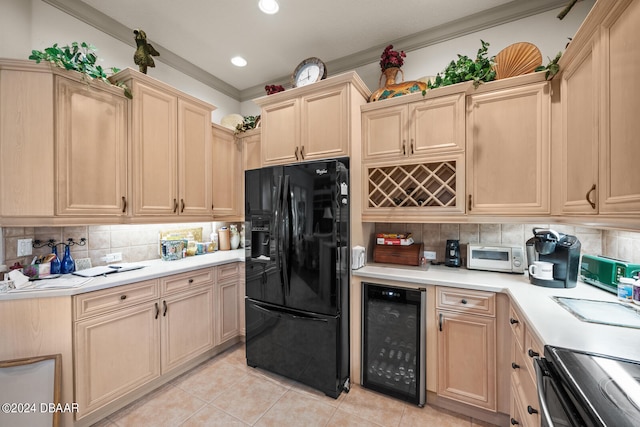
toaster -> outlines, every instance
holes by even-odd
[[[581,280],[586,283],[595,286],[613,293],[617,293],[617,287],[620,277],[626,277],[631,278],[640,274],[640,264],[635,264],[622,260],[601,256],[588,255],[584,254],[581,259],[580,274]]]

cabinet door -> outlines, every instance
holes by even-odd
[[[473,95],[467,98],[467,172],[468,214],[546,214],[550,212],[549,203],[550,98],[548,82],[543,82],[518,87]]]
[[[161,316],[162,321],[161,354],[161,365],[163,374],[212,348],[214,344],[213,321],[213,286],[209,285],[194,290],[181,293],[162,299]]]
[[[577,213],[582,214],[594,214],[598,212],[597,205],[598,161],[599,134],[598,123],[598,85],[594,83],[599,80],[598,63],[596,49],[596,38],[592,43],[588,44],[563,72],[561,83],[562,112],[561,160],[562,167],[557,169],[560,175],[561,207],[562,213],[567,214]]]
[[[236,140],[231,130],[214,125],[212,126],[213,144],[213,169],[212,173],[214,177],[213,194],[213,212],[215,217],[222,217],[241,216],[242,207],[241,201],[243,197],[244,190],[243,183],[242,150],[241,142]]]
[[[267,106],[262,109],[261,121],[262,125],[262,166],[291,163],[301,160],[299,150],[298,143],[300,136],[300,111],[298,99],[294,99]]]
[[[301,127],[300,160],[306,160],[341,157],[349,155],[348,119],[349,115],[348,106],[347,86],[346,85],[324,93],[303,97],[301,101]]]
[[[31,72],[19,70],[9,70],[1,69],[0,74],[0,157],[2,164],[0,171],[0,216],[12,217],[37,216],[52,216],[54,212],[55,177],[54,172],[54,109],[53,95],[54,89],[53,77],[50,72]]]
[[[238,281],[237,278],[230,282],[216,284],[216,345],[220,345],[229,340],[236,337],[240,334],[239,301]]]
[[[478,316],[438,310],[439,322],[438,345],[438,395],[456,400],[486,409],[496,411],[496,318]]]
[[[56,77],[56,116],[57,206],[56,210],[58,215],[78,214],[99,214],[124,215],[126,211],[127,195],[127,103],[125,98],[110,91],[104,91],[88,86],[83,82],[76,82],[60,77]]]
[[[408,150],[409,155],[428,155],[434,153],[451,152],[465,149],[465,93],[460,93],[449,96],[429,99],[419,102],[409,104],[410,130],[410,138]]]
[[[407,107],[403,105],[362,112],[363,151],[362,155],[364,160],[383,159],[388,159],[394,157],[400,158],[405,156],[407,152],[406,130],[407,122]]]
[[[179,210],[179,215],[212,215],[212,174],[211,113],[209,109],[183,99],[178,99],[178,149],[177,153],[178,165],[178,176],[180,205]]]
[[[243,153],[243,160],[244,170],[256,169],[262,167],[261,160],[261,136],[259,130],[258,132],[246,137],[242,137],[241,141],[243,145],[242,149]]]
[[[640,133],[640,123],[637,113],[640,109],[640,81],[636,78],[640,70],[640,46],[637,42],[637,28],[640,21],[640,1],[624,1],[604,20],[602,28],[602,48],[604,68],[603,83],[603,91],[601,99],[601,131],[599,204],[601,213],[640,213],[640,169],[638,161],[640,157],[640,145],[637,138]]]
[[[133,117],[132,166],[134,201],[134,215],[171,215],[177,213],[178,207],[178,175],[176,158],[177,154],[177,98],[162,91],[135,81],[133,85]]]
[[[158,303],[146,303],[83,320],[75,323],[74,337],[75,359],[75,395],[79,408],[78,418],[81,418],[146,383],[160,376],[160,356],[158,350],[160,343],[160,323],[157,318]]]

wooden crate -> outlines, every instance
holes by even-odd
[[[393,245],[374,245],[373,257],[375,263],[388,263],[405,265],[420,266],[420,259],[423,254],[423,243],[415,243],[407,246]]]

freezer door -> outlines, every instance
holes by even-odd
[[[246,298],[246,348],[247,362],[249,366],[262,368],[295,380],[321,391],[327,395],[336,398],[342,390],[349,368],[341,366],[339,342],[339,317],[323,316],[289,310],[284,311],[275,306],[258,302]]]

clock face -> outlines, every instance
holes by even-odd
[[[300,69],[296,77],[296,86],[299,87],[312,83],[319,81],[321,75],[320,66],[311,62],[310,64],[307,64]]]
[[[320,59],[313,57],[306,59],[299,64],[294,71],[291,77],[292,87],[300,87],[314,83],[326,78],[327,74],[325,64]]]

